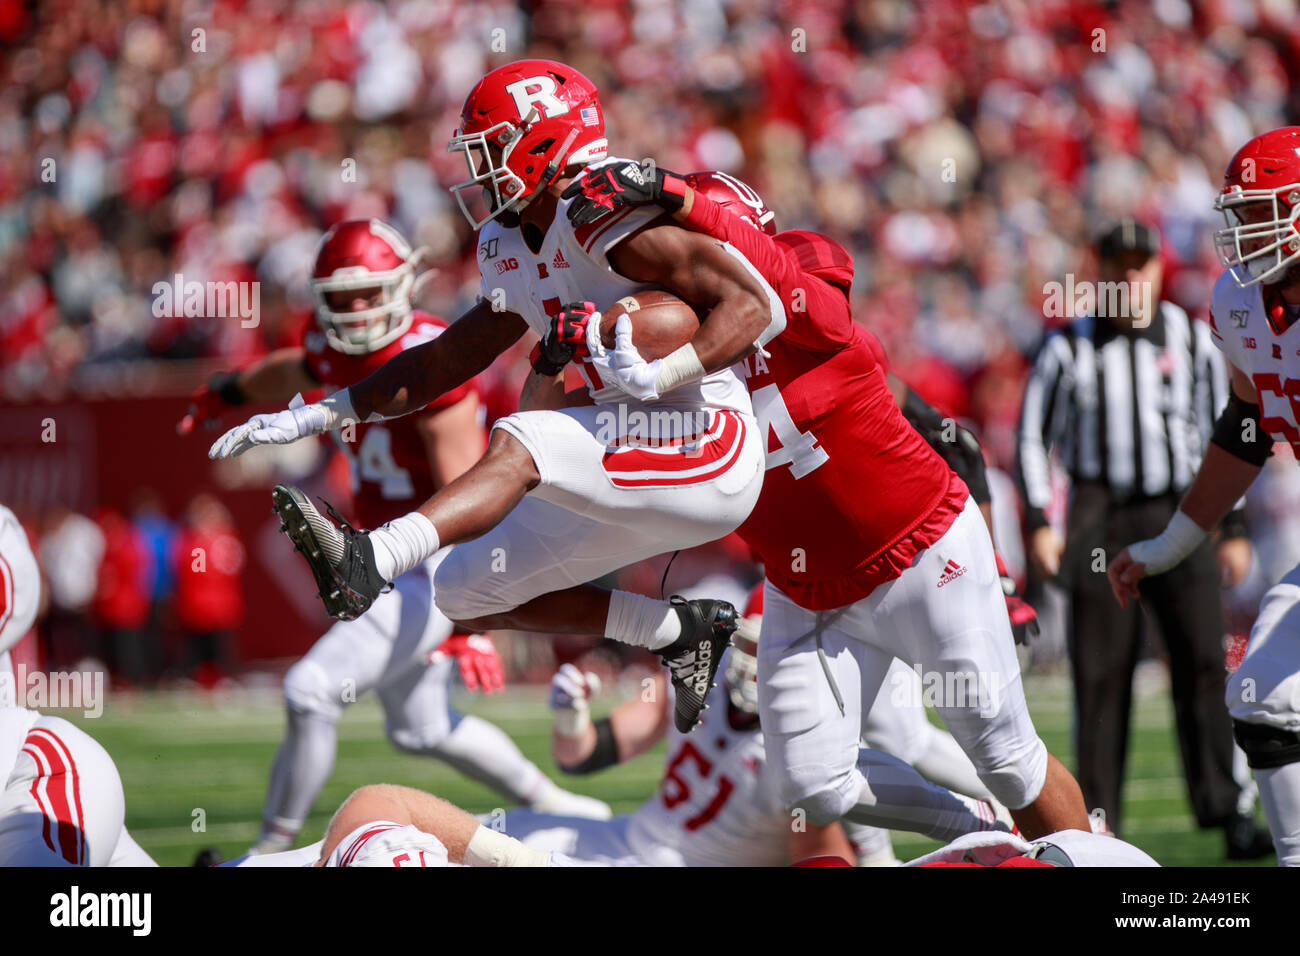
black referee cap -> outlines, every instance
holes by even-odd
[[[1097,250],[1101,258],[1108,259],[1123,253],[1133,251],[1145,252],[1148,256],[1155,256],[1160,250],[1160,236],[1154,228],[1127,216],[1101,234],[1097,242]]]

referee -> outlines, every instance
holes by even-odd
[[[1106,562],[1132,539],[1156,536],[1164,528],[1195,473],[1228,391],[1225,370],[1204,323],[1192,323],[1182,309],[1160,299],[1162,271],[1157,233],[1148,226],[1126,218],[1103,234],[1097,244],[1101,284],[1096,287],[1096,309],[1047,336],[1026,385],[1018,435],[1017,477],[1026,502],[1030,566],[1041,580],[1056,579],[1071,596],[1069,645],[1075,693],[1078,778],[1088,807],[1101,808],[1112,831],[1120,832],[1120,795],[1128,744],[1132,679],[1142,643],[1142,617],[1136,603],[1122,610],[1112,596],[1105,573]],[[1225,828],[1229,858],[1248,858],[1268,853],[1268,833],[1257,831],[1252,811],[1238,812],[1240,786],[1234,781],[1231,725],[1223,699],[1225,678],[1219,567],[1208,542],[1172,572],[1142,581],[1142,601],[1158,624],[1169,659],[1178,738],[1191,801],[1199,826]],[[1218,556],[1227,580],[1241,579],[1251,558],[1238,511],[1225,520]],[[1049,454],[1055,451],[1072,482],[1064,542],[1043,516],[1050,501]],[[1128,296],[1108,294],[1122,283]]]

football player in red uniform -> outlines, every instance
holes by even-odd
[[[627,206],[653,204],[691,228],[727,241],[744,255],[779,294],[788,317],[784,331],[741,361],[762,434],[767,470],[760,500],[739,531],[765,564],[766,587],[759,664],[761,716],[770,764],[782,769],[785,805],[805,808],[810,822],[852,819],[867,787],[856,766],[862,725],[896,657],[918,669],[938,711],[988,787],[1029,837],[1090,825],[1078,786],[1066,768],[1046,751],[1029,718],[999,575],[986,525],[966,486],[900,413],[882,369],[848,309],[853,260],[841,246],[818,234],[798,230],[777,233],[762,203],[749,187],[722,192],[738,217],[683,178],[658,167],[612,160],[589,169],[567,188],[574,223],[598,222]],[[605,381],[641,398],[658,390],[660,364],[642,360],[622,329],[613,352],[595,360]],[[603,352],[597,337],[588,346]]]
[[[400,576],[363,619],[335,624],[289,672],[284,683],[288,730],[273,763],[258,852],[274,852],[290,846],[332,770],[336,749],[336,725],[347,705],[373,688],[383,704],[387,736],[397,749],[441,759],[514,802],[545,812],[605,818],[611,813],[604,803],[560,789],[497,727],[477,717],[457,713],[449,703],[449,684],[455,662],[469,687],[500,688],[501,664],[487,638],[453,634],[453,624],[434,606],[432,578],[445,550]],[[436,339],[448,326],[441,318],[413,310],[410,301],[419,255],[396,230],[379,220],[342,221],[327,232],[317,250],[311,281],[319,329],[307,332],[303,345],[281,349],[242,371],[222,373],[197,393],[181,428],[186,431],[247,400],[281,399],[312,388],[344,388],[406,350]],[[472,379],[433,400],[419,413],[390,422],[357,424],[352,432],[332,436],[352,468],[355,517],[371,527],[404,513],[459,476],[479,458],[486,444],[476,383]]]
[[[1252,138],[1230,159],[1215,207],[1225,215],[1226,227],[1214,235],[1223,271],[1214,286],[1210,314],[1212,339],[1229,362],[1232,390],[1195,478],[1165,530],[1155,538],[1133,543],[1111,562],[1107,574],[1120,605],[1139,597],[1142,578],[1169,570],[1191,554],[1253,483],[1277,442],[1290,444],[1293,455],[1300,457],[1300,191],[1300,127],[1282,127]],[[1296,566],[1264,594],[1242,662],[1228,682],[1226,697],[1236,739],[1254,772],[1280,866],[1300,866],[1300,566]]]

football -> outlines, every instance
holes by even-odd
[[[617,319],[625,313],[631,319],[633,343],[642,357],[649,361],[664,357],[689,341],[698,329],[701,319],[692,306],[669,293],[661,291],[645,291],[621,298],[603,312],[601,323],[601,342],[607,348],[614,347],[614,330]]]

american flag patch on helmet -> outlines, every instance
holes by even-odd
[[[599,121],[597,107],[593,105],[580,109],[580,116],[585,126],[593,126],[598,125]]]

